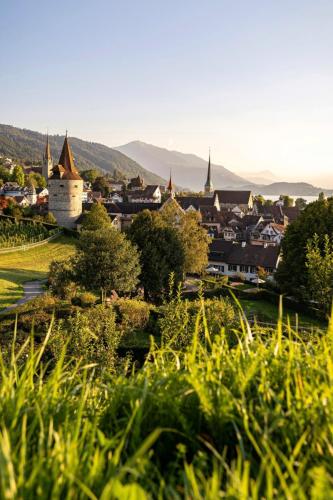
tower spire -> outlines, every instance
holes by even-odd
[[[48,161],[52,159],[51,156],[49,141],[49,136],[47,131],[46,144],[44,156],[44,161]]]
[[[212,193],[214,189],[213,188],[213,184],[211,178],[211,161],[210,148],[209,151],[209,157],[208,164],[207,179],[204,188],[205,193]]]
[[[75,166],[73,157],[70,145],[68,140],[67,133],[67,129],[61,154],[59,160],[59,165],[62,165],[66,170],[71,172],[77,174],[78,172]]]
[[[172,172],[170,168],[170,176],[167,188],[168,194],[169,192],[169,197],[172,198],[174,197],[174,189],[172,179]]]

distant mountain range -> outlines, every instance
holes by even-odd
[[[262,170],[264,171],[254,172],[237,172],[238,175],[245,178],[251,183],[262,185],[267,185],[272,183],[281,181],[281,178],[278,177],[268,170]]]
[[[115,148],[111,148],[101,144],[71,137],[70,141],[77,166],[81,170],[92,168],[96,168],[103,172],[112,174],[117,170],[129,179],[140,174],[148,184],[165,184],[172,170],[173,179],[175,184],[194,191],[201,191],[206,180],[207,172],[207,161],[195,155],[172,151],[137,141]],[[256,173],[243,177],[234,173],[222,166],[212,163],[212,175],[214,187],[218,189],[228,189],[251,190],[256,194],[262,194],[268,196],[283,194],[302,196],[315,196],[323,191],[328,195],[332,195],[333,190],[323,189],[304,182],[266,182],[274,179],[274,174],[268,171]],[[0,154],[4,155],[19,161],[28,160],[35,162],[41,161],[45,145],[45,135],[26,129],[0,124]],[[57,162],[63,144],[64,136],[52,135],[49,138],[53,157]],[[254,182],[255,179],[262,182]]]
[[[139,141],[134,141],[122,146],[116,147],[117,150],[125,154],[139,163],[152,172],[165,178],[169,177],[171,170],[174,182],[179,185],[198,191],[202,191],[207,175],[207,167],[208,161],[192,154],[186,154],[175,151],[171,151]],[[224,188],[237,188],[244,184],[249,184],[248,180],[239,176],[222,166],[212,163],[212,173],[213,183],[215,187]]]
[[[207,172],[207,165],[208,161],[192,154],[187,154],[158,147],[139,141],[135,141],[115,148],[139,163],[148,170],[167,179],[171,169],[174,181],[179,185],[185,186],[194,191],[202,191],[206,180]],[[254,173],[253,177],[247,174],[246,178],[236,174],[221,165],[212,164],[212,176],[213,184],[216,189],[226,189],[251,190],[256,194],[262,194],[268,196],[278,195],[282,194],[300,196],[317,196],[321,191],[328,195],[332,195],[333,190],[316,187],[304,182],[271,182],[277,179],[272,172],[266,171]]]
[[[134,160],[128,157],[124,154],[116,150],[101,144],[85,141],[74,137],[70,137],[70,142],[77,167],[81,170],[96,168],[103,172],[113,174],[116,169],[129,178],[140,174],[148,184],[165,184],[165,179],[145,169]],[[26,129],[22,129],[6,125],[0,125],[0,154],[7,156],[18,161],[29,160],[36,162],[41,161],[45,146],[46,137],[43,134]],[[51,135],[49,138],[52,155],[55,161],[58,161],[65,136]]]

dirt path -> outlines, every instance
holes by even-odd
[[[37,281],[30,281],[23,284],[23,297],[16,302],[0,312],[0,314],[7,312],[41,295],[45,294],[43,286],[47,280],[39,280]]]

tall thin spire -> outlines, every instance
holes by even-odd
[[[213,188],[213,184],[211,178],[211,165],[210,148],[209,151],[209,159],[208,164],[207,179],[204,188],[205,193],[212,193],[214,189]]]
[[[172,179],[172,172],[170,168],[170,176],[167,188],[167,190],[169,193],[169,197],[174,197],[174,189]]]
[[[49,138],[48,131],[47,133],[46,144],[44,156],[44,161],[47,161],[52,159],[50,149]]]

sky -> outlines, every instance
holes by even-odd
[[[0,122],[43,132],[62,133],[67,129],[70,135],[116,147],[136,139],[166,148],[199,155],[206,158],[211,147],[213,162],[221,164],[235,172],[252,173],[267,169],[283,180],[309,180],[324,187],[333,187],[333,0],[56,0],[0,0]]]

